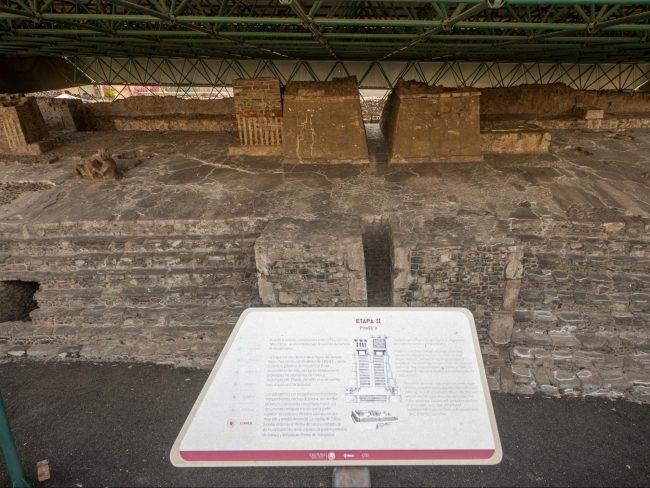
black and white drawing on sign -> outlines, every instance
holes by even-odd
[[[373,423],[377,429],[397,421],[398,417],[386,411],[372,410],[353,410],[351,416],[355,424],[364,423]]]
[[[354,373],[349,385],[345,390],[346,398],[349,402],[371,402],[375,403],[400,402],[401,398],[400,390],[395,379],[390,362],[390,357],[387,347],[387,336],[373,336],[369,338],[360,338],[354,339]]]

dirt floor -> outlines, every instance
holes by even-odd
[[[330,486],[331,468],[311,468],[181,469],[171,466],[168,457],[171,446],[209,372],[143,364],[106,364],[20,361],[0,364],[0,384],[25,471],[34,477],[36,461],[48,459],[53,477],[44,486]],[[650,482],[650,408],[629,402],[601,400],[574,400],[492,395],[504,453],[503,463],[495,467],[377,467],[371,469],[373,486],[648,486]],[[9,484],[6,472],[0,468],[0,487]]]

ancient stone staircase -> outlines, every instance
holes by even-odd
[[[37,281],[41,285],[35,296],[39,307],[31,313],[32,322],[12,327],[10,342],[33,341],[61,344],[83,343],[82,356],[103,358],[136,356],[140,358],[178,363],[177,356],[204,361],[214,360],[243,309],[259,303],[253,246],[264,222],[249,219],[245,221],[185,223],[164,222],[112,223],[103,226],[79,223],[75,233],[64,226],[7,228],[8,239],[1,242],[0,267],[4,278]]]

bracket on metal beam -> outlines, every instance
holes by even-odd
[[[487,7],[490,9],[498,9],[505,6],[507,1],[508,0],[487,0]]]

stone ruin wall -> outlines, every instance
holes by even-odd
[[[553,396],[609,396],[650,402],[650,256],[649,221],[630,219],[630,221],[604,224],[578,223],[537,223],[533,230],[525,223],[502,236],[504,243],[452,246],[439,244],[413,243],[393,242],[394,280],[394,304],[409,306],[464,306],[473,312],[482,346],[490,387],[497,391],[525,394],[540,393]],[[514,223],[499,223],[503,229]]]
[[[36,99],[37,104],[49,131],[81,131],[88,130],[88,124],[86,120],[86,109],[82,100],[51,98],[40,97]]]
[[[577,90],[560,83],[544,85],[521,85],[513,87],[481,88],[481,112],[482,116],[507,115],[530,115],[546,117],[562,117],[573,114],[578,107],[591,107],[601,109],[608,113],[635,114],[650,114],[650,92],[621,92],[606,90]]]
[[[260,304],[255,267],[254,244],[264,224],[252,218],[240,221],[193,222],[189,221],[147,222],[78,223],[11,227],[3,225],[0,243],[0,274],[4,279],[36,282],[41,286],[35,296],[38,306],[31,314],[32,322],[11,322],[0,324],[0,339],[15,344],[35,344],[83,345],[81,355],[88,358],[120,359],[129,357],[178,364],[211,365],[215,351],[220,350],[242,311],[247,307]]]
[[[256,79],[239,79],[233,80],[234,107],[237,120],[238,133],[241,146],[280,146],[282,142],[282,98],[279,78],[258,78]]]
[[[212,100],[188,100],[171,96],[137,96],[111,102],[89,103],[84,104],[86,118],[89,130],[177,130],[200,131],[236,131],[234,104],[232,97]]]
[[[355,219],[320,221],[242,219],[237,221],[112,223],[108,225],[84,223],[53,226],[4,226],[0,270],[4,279],[28,281],[41,285],[35,296],[39,308],[31,313],[32,322],[6,322],[0,325],[0,339],[27,348],[32,343],[82,345],[81,354],[85,358],[134,359],[209,367],[217,356],[242,310],[250,306],[365,306],[378,290],[366,282],[363,224]],[[388,303],[374,301],[374,305],[467,307],[474,314],[491,388],[495,391],[568,396],[596,395],[650,401],[650,220],[605,223],[512,220],[485,223],[492,228],[490,240],[462,238],[440,218],[415,231],[396,219],[387,223],[392,273]]]

